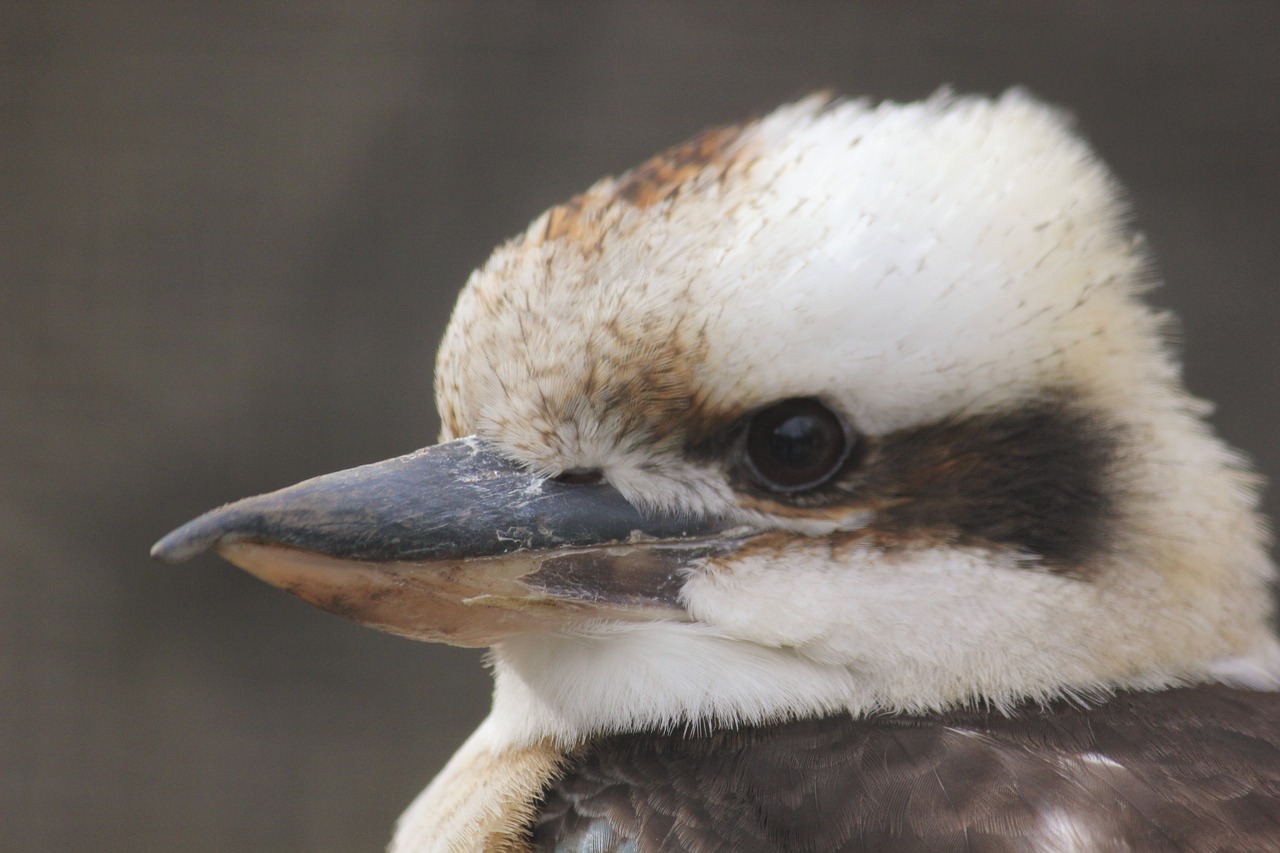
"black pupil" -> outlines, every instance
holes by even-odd
[[[750,471],[761,484],[773,490],[791,492],[814,488],[828,481],[840,468],[847,455],[848,439],[839,419],[816,399],[798,398],[778,403],[757,413],[749,425],[745,451]]]
[[[799,415],[786,419],[773,430],[770,443],[775,460],[785,466],[797,468],[808,468],[821,461],[829,448],[829,436],[823,432],[818,423],[813,417],[806,415]]]

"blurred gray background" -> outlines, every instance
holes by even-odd
[[[1016,83],[1075,111],[1081,127],[1126,184],[1167,284],[1154,298],[1181,314],[1190,388],[1219,402],[1215,426],[1273,477],[1280,473],[1280,288],[1280,3],[1259,2],[871,2],[842,4],[361,2],[9,3],[0,8],[0,644],[0,849],[7,851],[376,851],[387,841],[393,819],[483,716],[489,687],[480,654],[382,636],[305,606],[210,557],[175,569],[148,561],[149,544],[173,526],[214,505],[321,473],[409,451],[434,441],[437,426],[430,390],[433,355],[457,288],[494,245],[553,203],[712,123],[730,122],[818,88],[912,100],[948,83],[963,91],[997,92]]]

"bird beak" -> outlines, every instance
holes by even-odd
[[[388,460],[318,477],[278,491],[238,501],[204,514],[170,533],[153,546],[152,557],[175,563],[210,549],[250,573],[317,606],[366,625],[411,638],[483,647],[517,633],[575,630],[605,620],[687,620],[679,599],[684,569],[732,547],[720,522],[643,516],[608,484],[568,484],[533,476],[476,438],[463,438]]]

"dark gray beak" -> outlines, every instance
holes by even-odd
[[[678,598],[684,572],[704,558],[729,551],[734,546],[719,522],[643,516],[608,484],[569,484],[533,476],[477,439],[467,437],[393,459],[311,479],[285,489],[232,503],[203,515],[165,536],[152,549],[153,557],[175,563],[210,549],[251,573],[318,606],[376,628],[419,639],[480,646],[523,632],[569,631],[598,620],[686,619]]]

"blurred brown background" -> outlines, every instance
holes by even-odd
[[[484,714],[489,683],[479,654],[381,636],[305,606],[208,557],[175,569],[148,561],[147,547],[169,528],[221,502],[430,444],[437,429],[430,393],[433,354],[456,290],[492,247],[547,206],[703,127],[757,113],[815,88],[912,100],[948,83],[963,91],[997,92],[1016,83],[1067,107],[1126,184],[1167,284],[1155,298],[1182,315],[1189,386],[1219,402],[1215,425],[1273,476],[1280,474],[1280,288],[1280,3],[1259,2],[872,2],[840,4],[395,2],[9,3],[0,8],[0,571],[0,849],[7,851],[376,851],[387,841],[394,818]]]

